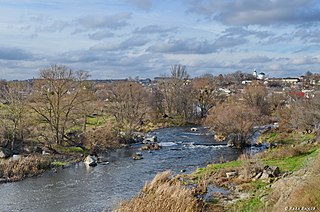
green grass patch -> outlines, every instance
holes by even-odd
[[[200,178],[211,174],[215,171],[222,169],[230,168],[241,167],[243,163],[243,161],[239,160],[235,161],[232,161],[223,163],[209,164],[207,167],[199,168],[193,173],[192,174],[193,178],[194,177]]]
[[[254,190],[258,190],[267,186],[268,185],[270,184],[266,182],[264,182],[261,180],[257,180],[255,181],[251,181],[250,184]]]
[[[105,115],[97,115],[93,116],[87,116],[86,121],[86,126],[90,127],[91,126],[96,126],[94,127],[100,126],[106,123],[106,121],[110,119],[112,117]]]
[[[55,148],[58,152],[66,154],[75,153],[80,153],[84,154],[86,152],[80,147],[68,147],[56,146]]]
[[[264,141],[269,143],[277,141],[277,139],[279,135],[280,134],[276,132],[272,132],[270,133],[266,133],[261,135],[259,139],[260,141]]]
[[[265,164],[271,166],[277,166],[279,167],[281,171],[294,171],[298,170],[306,165],[306,164],[310,159],[315,157],[317,154],[317,149],[312,149],[307,152],[298,156],[290,157],[282,159],[268,159],[270,160],[262,159],[264,163]]]
[[[264,207],[264,203],[262,202],[258,196],[254,196],[248,199],[238,201],[235,205],[233,205],[231,209],[235,209],[233,211],[250,212],[257,211],[261,211],[258,209],[262,209]]]
[[[54,161],[50,163],[54,166],[66,166],[70,164],[71,163],[59,161]]]
[[[261,199],[262,197],[266,195],[270,192],[271,188],[265,186],[269,185],[269,183],[268,183],[260,181],[262,180],[258,180],[253,182],[253,181],[249,183],[252,188],[251,190],[250,188],[250,197],[245,199],[240,200],[233,204],[230,209],[234,209],[231,211],[241,211],[245,212],[262,211],[266,211],[262,209],[266,208],[265,207],[264,203]]]
[[[310,134],[305,134],[298,132],[287,133],[285,132],[276,132],[272,131],[274,132],[269,132],[261,134],[258,140],[260,141],[258,142],[262,142],[264,141],[268,143],[276,143],[274,142],[285,144],[296,144],[314,139],[316,136],[316,135],[312,133]]]

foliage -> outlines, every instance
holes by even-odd
[[[64,147],[60,145],[56,145],[55,147],[54,145],[54,149],[56,149],[59,153],[66,154],[79,153],[83,153],[81,154],[85,153],[84,149],[80,147],[73,146],[69,147]]]
[[[54,162],[51,162],[51,165],[59,167],[59,166],[63,167],[69,165],[69,162],[56,161],[52,161]]]

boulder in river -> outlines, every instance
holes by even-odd
[[[139,160],[143,159],[142,154],[139,154],[135,153],[134,155],[133,153],[132,159],[135,160]]]
[[[190,129],[192,130],[190,131],[195,132],[199,130],[195,127],[194,127]]]
[[[84,163],[89,166],[96,166],[97,164],[97,159],[93,156],[89,155],[84,159]]]
[[[155,136],[147,137],[143,140],[143,143],[152,143],[157,142],[157,136],[153,135]]]
[[[136,152],[135,155],[140,156],[142,156],[142,153],[140,152]]]
[[[155,143],[151,144],[148,144],[141,147],[140,150],[160,150],[161,148],[161,146],[159,144]]]
[[[214,137],[214,139],[219,142],[221,142],[225,141],[226,137],[224,135],[217,133],[219,134],[215,134]]]

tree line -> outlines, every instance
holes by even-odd
[[[291,90],[284,92],[278,92],[268,87],[261,81],[255,81],[251,74],[237,72],[230,74],[214,76],[208,74],[191,79],[185,65],[172,65],[170,77],[162,77],[159,81],[147,86],[133,80],[106,84],[98,89],[94,81],[89,80],[89,73],[81,70],[75,71],[63,65],[53,65],[40,70],[39,77],[31,82],[10,82],[2,81],[0,85],[0,97],[2,102],[0,108],[1,146],[15,149],[27,145],[40,143],[51,148],[58,145],[80,146],[84,148],[103,147],[122,141],[128,142],[136,131],[143,131],[146,126],[161,122],[190,123],[202,123],[226,137],[233,134],[233,143],[239,147],[243,147],[252,134],[254,126],[278,121],[282,127],[288,129],[309,130],[318,130],[320,117],[319,94],[309,98],[293,98]],[[89,120],[96,120],[98,116],[103,120],[95,125],[89,124]],[[253,79],[251,85],[241,85],[242,80]]]

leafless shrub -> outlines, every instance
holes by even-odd
[[[41,173],[50,166],[50,161],[48,158],[40,156],[34,155],[26,157],[21,157],[21,158],[15,161],[11,160],[4,160],[0,161],[0,178],[4,178],[9,181],[14,181],[23,179],[23,178],[32,176],[37,175]]]
[[[182,185],[177,181],[170,178],[171,173],[167,171],[158,174],[151,182],[147,183],[142,190],[142,193],[136,197],[128,201],[122,202],[118,208],[114,211],[121,212],[139,212],[162,211],[176,211],[187,212],[204,211],[204,206],[194,195],[194,190],[188,189]]]

